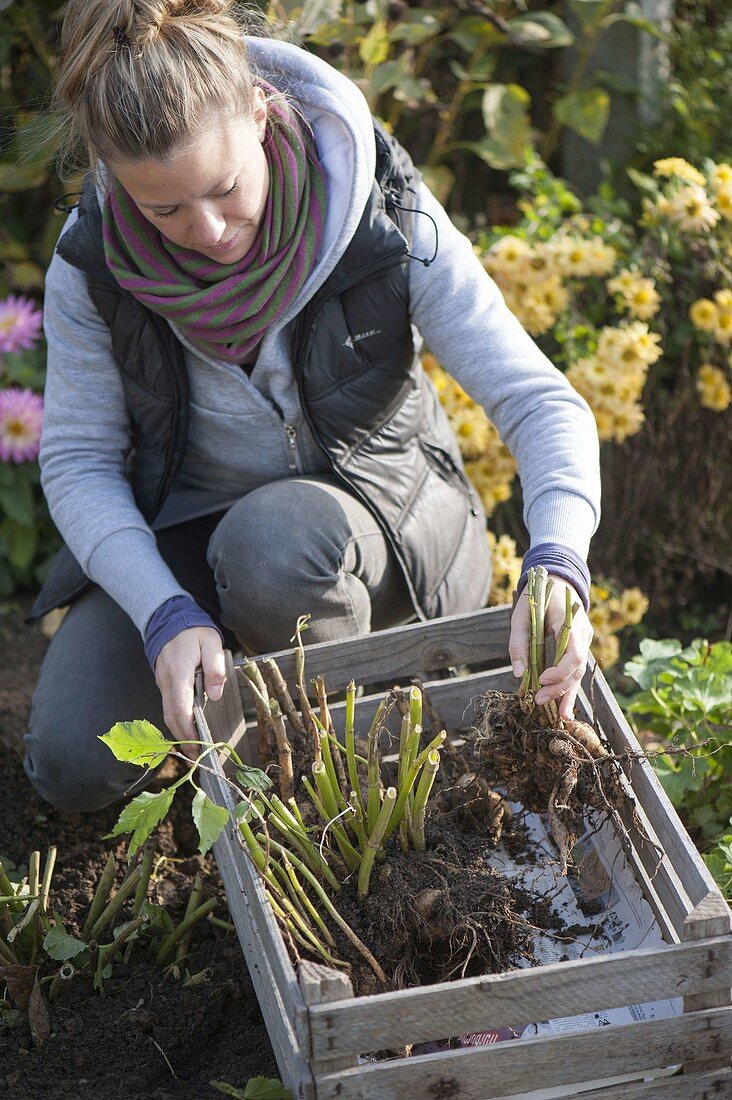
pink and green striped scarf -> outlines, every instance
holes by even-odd
[[[120,285],[144,305],[176,324],[197,349],[217,359],[239,364],[253,363],[266,330],[286,311],[307,280],[317,260],[325,220],[326,198],[325,182],[313,142],[292,111],[280,100],[268,104],[269,115],[264,147],[269,169],[269,191],[262,223],[251,248],[241,260],[232,264],[220,263],[172,243],[146,219],[119,182],[115,180],[103,205],[103,237],[107,265]]]

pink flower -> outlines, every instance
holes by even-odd
[[[31,300],[20,296],[11,295],[0,303],[0,354],[16,352],[25,349],[31,349],[39,335],[42,322],[42,313]]]
[[[0,391],[0,460],[18,463],[35,460],[39,452],[43,410],[43,401],[41,397],[30,390],[14,387]]]

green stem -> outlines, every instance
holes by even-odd
[[[338,911],[321,885],[304,864],[290,853],[290,857],[297,868],[303,874],[317,894],[320,901],[327,912],[343,931],[353,945],[366,960],[379,980],[385,984],[388,980],[378,962]],[[283,848],[275,841],[270,841],[274,850],[281,852]]]
[[[271,813],[268,817],[268,824],[273,825],[283,836],[288,843],[295,848],[314,873],[324,877],[335,891],[339,891],[340,884],[316,846],[309,837],[298,830],[297,831],[275,813]]]
[[[108,926],[113,922],[128,898],[135,889],[143,874],[142,867],[138,865],[125,879],[112,899],[108,903],[92,927],[89,938],[93,940],[99,941],[101,935]]]
[[[183,919],[187,919],[197,908],[201,900],[203,882],[200,873],[197,873],[194,878],[190,893],[188,899]],[[188,953],[192,934],[192,927],[179,942],[176,951],[175,958],[175,962],[180,965],[183,961]]]
[[[429,754],[421,775],[414,799],[412,815],[412,835],[414,846],[417,851],[423,851],[425,847],[424,827],[426,806],[440,763],[439,751],[433,750]]]
[[[97,885],[90,909],[82,931],[82,937],[87,940],[93,926],[107,903],[116,872],[116,862],[112,853],[110,853],[103,872]]]
[[[5,871],[2,861],[0,859],[0,893],[10,899],[7,904],[11,912],[16,913],[24,912],[24,903],[17,899],[17,894]]]
[[[164,965],[174,948],[193,926],[210,912],[218,903],[218,898],[212,897],[198,907],[182,921],[180,925],[171,932],[162,943],[156,955],[155,963],[159,966]]]
[[[578,609],[579,605],[572,605],[572,596],[569,587],[565,587],[565,616],[564,621],[558,635],[555,651],[554,665],[558,665],[566,652],[573,619]]]
[[[363,815],[363,806],[361,796],[355,749],[355,709],[356,687],[355,682],[351,680],[346,690],[345,725],[345,736],[347,768],[352,792],[354,792]]]
[[[409,708],[410,723],[411,727],[422,726],[422,694],[420,689],[416,685],[410,688],[409,698],[410,710]]]
[[[321,752],[321,757],[327,771],[329,783],[333,793],[339,812],[345,808],[347,804],[337,776],[332,753],[327,729],[320,723],[318,723],[319,728],[318,735]]]
[[[328,945],[332,947],[336,945],[333,938],[319,913],[304,890],[298,878],[293,865],[287,854],[283,853],[284,866],[288,877],[302,905],[310,917],[315,923],[322,933]]]
[[[389,787],[385,793],[377,821],[374,829],[368,839],[359,871],[358,882],[358,895],[361,899],[368,894],[370,878],[377,851],[381,846],[392,814],[397,800],[397,793],[395,787]]]
[[[57,848],[53,845],[47,851],[41,888],[41,900],[44,911],[48,911],[51,882],[57,856]]]

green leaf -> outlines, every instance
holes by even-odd
[[[112,831],[106,835],[104,839],[113,838],[128,831],[133,833],[128,849],[128,860],[132,857],[143,842],[149,837],[153,830],[165,817],[173,801],[176,789],[172,787],[155,794],[145,792],[135,797],[122,811]]]
[[[216,804],[205,794],[203,790],[199,789],[194,797],[192,807],[192,816],[199,833],[199,851],[204,856],[218,839],[223,829],[229,820],[229,813],[227,809]]]
[[[237,783],[245,790],[252,790],[260,792],[264,792],[273,786],[272,781],[267,774],[258,768],[247,765],[236,767],[235,775]]]
[[[558,121],[594,144],[599,143],[607,125],[610,109],[610,96],[605,89],[594,87],[571,92],[554,103],[554,115]]]
[[[468,53],[472,54],[479,49],[487,49],[505,41],[507,37],[506,32],[500,30],[483,17],[484,16],[468,16],[460,20],[450,32],[448,38],[455,42]]]
[[[405,14],[404,18],[390,30],[390,37],[392,42],[402,41],[409,45],[418,45],[439,33],[440,27],[438,20],[430,13],[421,8],[419,10],[409,11]]]
[[[0,488],[0,506],[9,518],[24,526],[33,526],[35,521],[35,514],[33,492],[31,486],[25,479],[18,476],[16,470],[11,484],[7,487]]]
[[[47,180],[49,174],[45,166],[22,166],[14,163],[0,162],[0,191],[11,192],[19,192],[36,188]]]
[[[575,36],[561,19],[556,15],[550,12],[531,12],[519,16],[510,22],[511,38],[515,45],[529,44],[535,47],[552,48],[571,46],[575,40]]]
[[[626,12],[608,15],[600,21],[600,26],[604,30],[617,23],[625,23],[637,29],[642,30],[661,41],[670,41],[669,36],[657,24],[642,16],[640,7],[636,4],[629,4]]]
[[[60,962],[66,961],[74,958],[87,949],[87,945],[82,941],[68,934],[61,925],[57,924],[48,931],[43,942],[43,948],[50,958]]]
[[[296,36],[305,37],[315,34],[322,25],[329,23],[338,18],[341,14],[342,0],[305,0],[296,25]]]
[[[569,4],[572,11],[582,23],[583,27],[587,27],[596,22],[598,16],[605,6],[604,0],[569,0]]]
[[[488,154],[503,160],[505,166],[523,166],[526,162],[526,147],[531,143],[532,133],[528,110],[530,103],[529,93],[518,84],[490,84],[484,91],[482,101],[482,111],[489,141],[495,143],[495,148],[491,149],[485,144],[483,155]]]
[[[133,720],[135,721],[117,723],[105,735],[99,735],[99,739],[109,747],[117,760],[136,764],[142,767],[155,768],[166,758],[172,745],[153,724],[146,720]]]
[[[655,683],[659,675],[670,666],[670,660],[680,654],[682,650],[681,643],[676,639],[655,640],[651,639],[643,639],[640,644],[640,655],[627,662],[624,667],[624,674],[634,679],[644,691],[650,689]]]
[[[389,54],[390,40],[385,20],[377,20],[362,40],[359,49],[359,55],[364,64],[374,66],[386,61]]]
[[[700,790],[704,783],[704,778],[710,768],[706,759],[684,757],[678,760],[664,754],[653,761],[653,767],[667,795],[676,807],[682,805],[687,794]]]
[[[37,552],[39,540],[39,532],[37,526],[28,526],[10,521],[4,528],[9,543],[8,560],[12,566],[19,570],[27,568],[33,560]]]

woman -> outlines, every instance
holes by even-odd
[[[567,583],[588,608],[587,549],[600,512],[595,422],[583,401],[522,330],[472,251],[421,180],[409,157],[372,119],[360,91],[328,65],[290,44],[244,37],[225,0],[71,0],[66,10],[56,88],[71,137],[88,148],[93,171],[61,237],[47,277],[45,320],[49,354],[41,460],[43,489],[65,545],[34,608],[35,619],[54,606],[72,604],[47,653],[33,702],[25,769],[38,792],[61,809],[91,810],[118,798],[137,777],[96,739],[116,721],[145,717],[182,738],[193,738],[193,672],[201,664],[209,697],[219,698],[225,678],[223,645],[260,652],[288,646],[298,614],[311,613],[311,642],[482,607],[491,579],[484,515],[464,473],[446,418],[414,351],[421,339],[495,422],[519,463],[531,548],[523,567],[544,563],[555,578],[549,623],[559,629]],[[539,700],[560,699],[560,714],[571,714],[592,631],[581,609],[562,664],[546,672]],[[519,676],[526,656],[527,611],[524,593],[513,614],[510,653]]]

